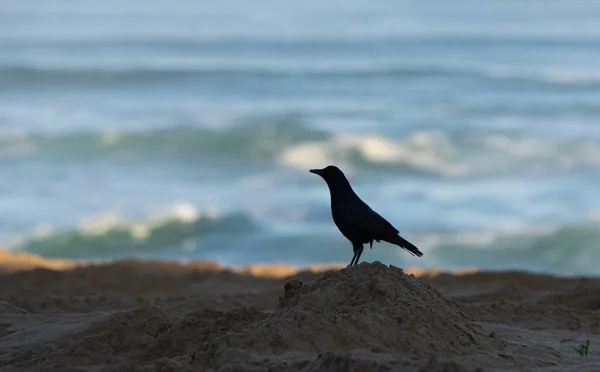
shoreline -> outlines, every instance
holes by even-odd
[[[228,271],[236,274],[275,279],[287,277],[306,272],[321,273],[332,270],[339,270],[345,268],[347,264],[339,263],[335,264],[293,265],[282,263],[258,263],[243,265],[226,265],[216,261],[204,260],[191,260],[184,262],[180,262],[173,260],[145,259],[132,258],[116,259],[78,260],[54,258],[49,258],[26,252],[14,252],[6,250],[0,247],[0,273],[11,273],[36,269],[45,269],[59,271],[63,271],[94,266],[106,266],[123,263],[136,265],[168,268],[179,271],[206,270],[217,272]],[[462,275],[482,271],[476,268],[464,268],[453,270],[448,270],[441,268],[423,268],[415,266],[403,269],[405,273],[417,276],[433,276],[444,274]]]

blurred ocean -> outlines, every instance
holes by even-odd
[[[0,4],[0,245],[15,250],[25,250],[49,257],[210,259],[232,264],[279,261],[294,264],[350,262],[353,250],[332,223],[327,185],[307,169],[336,163],[346,172],[359,195],[426,253],[420,260],[385,242],[366,250],[363,259],[397,265],[531,269],[559,273],[600,273],[600,21],[600,1],[527,1],[308,1],[299,2],[230,0],[214,2],[170,0],[44,1],[3,0]]]

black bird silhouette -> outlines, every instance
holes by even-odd
[[[332,164],[322,169],[311,169],[310,172],[321,176],[327,184],[330,192],[331,200],[331,211],[334,222],[342,234],[352,243],[354,254],[350,266],[357,264],[363,251],[363,244],[369,243],[372,250],[373,240],[378,242],[382,240],[399,246],[414,255],[420,257],[424,254],[415,246],[400,236],[397,229],[360,199],[354,191],[344,173],[337,167]]]

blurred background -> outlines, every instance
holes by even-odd
[[[331,221],[328,188],[307,169],[336,164],[345,171],[360,196],[426,253],[420,260],[385,242],[366,250],[363,259],[402,266],[512,268],[571,274],[600,273],[600,191],[600,47],[600,2],[544,0],[514,1],[371,1],[247,1],[119,0],[91,1],[3,0],[0,4],[0,245],[9,250],[24,250],[48,257],[208,259],[228,264],[283,262],[296,265],[351,262],[352,248]]]

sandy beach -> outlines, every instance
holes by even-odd
[[[0,0],[0,372],[33,371],[82,372],[223,372],[544,371],[600,372],[600,124],[600,8],[600,0],[574,1],[317,1],[70,0]],[[360,243],[360,265],[347,267]]]
[[[516,272],[472,272],[448,273],[396,268],[378,262],[361,264],[355,267],[317,267],[297,272],[284,265],[266,265],[232,269],[210,262],[177,263],[128,260],[110,263],[90,263],[44,259],[38,256],[13,254],[3,251],[0,302],[0,366],[2,371],[356,371],[600,371],[600,317],[598,313],[600,280],[595,278],[565,278]],[[588,356],[581,356],[573,349],[590,339]]]

